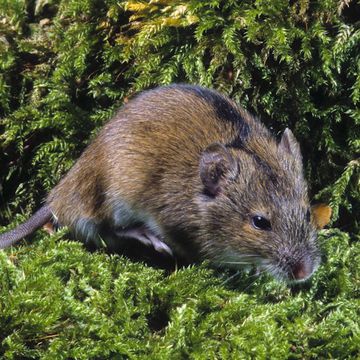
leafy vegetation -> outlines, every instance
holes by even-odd
[[[80,243],[62,240],[62,232],[51,238],[37,236],[35,243],[22,246],[7,252],[0,252],[0,327],[0,353],[4,359],[185,359],[205,359],[272,358],[276,359],[321,358],[357,358],[359,354],[359,317],[360,271],[359,267],[360,255],[359,242],[352,244],[346,234],[333,230],[326,230],[322,236],[326,261],[309,283],[291,288],[263,276],[257,277],[245,273],[231,279],[232,274],[212,270],[203,265],[180,269],[171,274],[118,256],[110,256],[99,252],[91,253],[85,250]]]
[[[0,354],[5,358],[78,358],[147,358],[293,358],[347,358],[359,356],[359,286],[360,138],[360,2],[346,0],[288,1],[160,0],[138,1],[106,0],[0,0],[0,224],[9,229],[28,216],[41,202],[44,196],[70,167],[101,126],[126,99],[142,89],[174,82],[189,82],[217,88],[260,117],[278,136],[288,125],[294,132],[302,146],[307,175],[314,199],[329,202],[334,210],[332,229],[323,232],[324,264],[310,283],[289,289],[263,276],[257,279],[244,274],[227,281],[231,274],[215,272],[203,266],[181,269],[169,275],[164,272],[119,256],[110,256],[100,252],[90,253],[61,233],[50,239],[38,233],[33,245],[26,245],[0,253]]]

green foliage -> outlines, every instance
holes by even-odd
[[[360,51],[359,2],[327,0],[307,1],[162,0],[136,1],[110,0],[0,0],[0,223],[13,225],[25,217],[12,215],[20,212],[30,214],[73,163],[100,127],[126,99],[142,89],[172,82],[189,82],[217,88],[260,117],[277,135],[289,125],[301,142],[307,175],[313,198],[331,203],[334,211],[333,225],[349,232],[343,233],[335,229],[324,232],[326,261],[310,284],[292,289],[279,285],[265,277],[258,279],[244,275],[228,282],[224,276],[202,266],[180,270],[169,276],[158,270],[115,256],[87,252],[78,244],[45,237],[34,246],[26,246],[0,253],[0,354],[5,358],[96,358],[193,359],[220,358],[359,358],[359,273],[360,149]]]
[[[289,5],[288,1],[205,1],[155,0],[151,1],[43,0],[29,4],[22,0],[0,0],[4,15],[1,22],[0,61],[0,91],[2,138],[1,175],[3,201],[15,210],[20,206],[29,211],[71,165],[96,130],[128,96],[149,86],[184,81],[218,88],[258,115],[278,133],[289,125],[301,142],[312,194],[315,198],[330,202],[335,209],[333,219],[338,226],[346,226],[347,230],[356,232],[360,229],[355,216],[359,211],[360,93],[359,22],[354,14],[360,5],[356,2],[318,1],[314,2],[302,1]]]
[[[266,276],[254,277],[244,273],[229,281],[231,274],[218,273],[203,266],[195,266],[178,270],[168,275],[163,272],[121,257],[88,252],[78,243],[61,240],[61,233],[51,238],[38,236],[35,245],[26,244],[6,253],[0,251],[0,353],[3,359],[31,358],[54,359],[126,359],[195,359],[292,358],[356,358],[360,356],[359,349],[360,334],[359,323],[360,267],[352,265],[360,263],[360,242],[351,243],[344,233],[329,230],[323,233],[324,250],[327,260],[309,283],[291,288],[270,279]]]

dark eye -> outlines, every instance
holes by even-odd
[[[267,231],[271,230],[271,226],[270,221],[265,218],[261,216],[256,216],[252,217],[252,223],[253,227],[259,230],[267,230]]]
[[[311,217],[309,208],[306,213],[306,218],[307,222],[310,222],[310,217]]]

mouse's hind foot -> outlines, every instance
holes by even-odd
[[[53,235],[55,233],[56,229],[56,228],[52,222],[50,221],[46,223],[42,226],[42,228],[43,230],[50,235]]]
[[[168,255],[173,256],[173,253],[169,246],[164,242],[162,241],[160,237],[156,235],[151,231],[144,226],[139,226],[139,227],[121,230],[116,230],[116,235],[120,237],[132,238],[137,240],[146,246],[152,247],[158,252]]]

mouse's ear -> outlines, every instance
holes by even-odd
[[[329,223],[331,218],[332,210],[328,205],[324,204],[316,204],[312,206],[311,207],[311,211],[312,219],[317,229],[319,230],[321,229]]]
[[[202,153],[199,166],[200,168],[200,177],[205,188],[205,191],[212,196],[216,196],[221,190],[222,183],[227,179],[232,179],[236,177],[238,172],[238,164],[229,151],[225,146],[219,143],[213,143]]]
[[[300,150],[300,146],[292,132],[289,128],[286,128],[279,143],[278,148],[285,152],[290,154],[297,160],[301,162],[302,160],[301,152]]]

